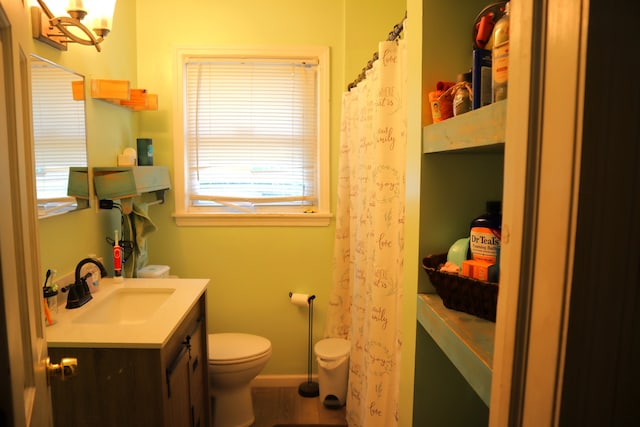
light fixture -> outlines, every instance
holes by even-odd
[[[67,43],[77,43],[94,47],[101,52],[100,44],[110,31],[113,13],[116,0],[48,0],[45,4],[45,0],[37,0],[38,6],[31,6],[32,32],[32,37],[47,44],[61,50],[67,50]],[[64,16],[65,10],[68,16]],[[87,27],[83,22],[87,23]]]

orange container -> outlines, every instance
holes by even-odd
[[[453,97],[450,92],[446,91],[456,83],[450,82],[438,82],[436,86],[436,90],[428,93],[428,96],[431,109],[433,124],[449,118],[453,116]]]

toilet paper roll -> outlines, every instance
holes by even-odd
[[[305,306],[305,307],[309,305],[309,294],[296,293],[292,293],[290,299],[292,304],[299,306]]]

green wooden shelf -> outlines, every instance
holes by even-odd
[[[480,318],[466,313],[448,309],[444,306],[441,298],[436,294],[418,294],[418,302],[417,319],[419,323],[438,345],[487,406],[489,406],[490,400],[495,328],[495,323]]]
[[[498,102],[440,122],[423,127],[423,153],[454,152],[460,150],[472,150],[477,151],[500,152],[504,150],[506,115],[506,100]]]
[[[144,193],[159,192],[163,195],[166,190],[170,189],[170,180],[168,168],[165,166],[124,166],[120,167],[93,167],[95,192],[100,199],[117,199],[128,198],[138,196]]]

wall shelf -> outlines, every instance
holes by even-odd
[[[477,207],[488,200],[501,200],[506,117],[506,101],[501,101],[423,128],[423,145],[425,176],[421,190],[424,197],[428,197],[433,208],[425,210],[422,214],[423,224],[430,224],[421,231],[425,250],[445,249],[458,238],[468,233],[468,224],[481,210]],[[495,323],[466,313],[446,308],[438,295],[434,293],[418,293],[417,321],[441,350],[485,405],[490,406]],[[434,292],[426,282],[424,287],[419,285],[419,292]],[[469,186],[469,182],[477,182],[483,185]]]
[[[469,150],[493,152],[500,152],[504,150],[506,115],[506,100],[498,102],[440,122],[423,127],[423,153],[452,152],[460,150]]]
[[[170,180],[168,168],[165,166],[128,166],[124,167],[93,167],[94,183],[95,192],[100,200],[121,200],[121,204],[128,209],[132,203],[134,197],[144,196],[152,196],[150,201],[148,197],[145,197],[145,202],[149,204],[164,203],[166,190],[170,190]]]
[[[91,86],[91,94],[92,98],[101,100],[136,111],[154,111],[158,109],[158,95],[154,94],[150,94],[144,89],[136,89],[130,88],[130,84],[128,80],[92,79]]]
[[[439,346],[485,404],[489,405],[490,399],[494,343],[495,323],[480,318],[466,313],[448,309],[444,306],[441,298],[436,294],[418,294],[417,321]]]

